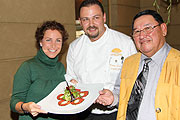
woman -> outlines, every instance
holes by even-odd
[[[26,120],[33,119],[42,120],[47,119],[49,120],[54,118],[54,116],[46,113],[45,111],[41,110],[40,106],[36,104],[38,102],[49,94],[60,82],[65,81],[64,75],[65,73],[65,69],[62,63],[58,61],[60,51],[64,42],[64,41],[68,39],[68,35],[63,25],[55,21],[47,21],[42,24],[36,31],[35,37],[37,41],[37,46],[39,50],[38,49],[37,55],[33,58],[24,62],[20,67],[16,73],[14,78],[13,87],[13,91],[10,103],[11,110],[15,112],[21,113],[19,117],[20,120]],[[45,113],[43,114],[38,114],[40,113]]]

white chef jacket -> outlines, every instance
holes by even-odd
[[[72,79],[78,80],[77,81],[85,84],[92,83],[103,83],[104,85],[104,89],[108,89],[112,91],[114,87],[116,79],[120,81],[120,73],[122,65],[124,59],[131,55],[136,53],[136,49],[132,40],[130,37],[124,34],[114,30],[110,29],[105,24],[106,30],[102,36],[97,41],[91,42],[87,35],[84,34],[77,39],[72,42],[69,47],[67,57],[67,72],[65,76],[68,82]],[[106,111],[103,106],[103,110],[96,108],[92,110],[92,113],[99,114],[108,113],[106,114],[111,113],[118,110],[116,108],[112,110],[107,109]]]

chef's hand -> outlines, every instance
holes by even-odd
[[[33,117],[37,116],[40,112],[41,113],[47,114],[47,112],[42,110],[41,111],[41,107],[35,103],[33,102],[27,102],[29,103],[24,103],[22,107],[23,107],[24,110],[32,114]]]
[[[72,84],[77,84],[79,82],[77,80],[73,79],[71,79],[70,82],[74,83]]]
[[[99,94],[100,94],[98,98],[97,97],[96,102],[105,106],[110,105],[112,104],[114,100],[114,96],[112,92],[111,91],[107,89],[104,89],[100,91]]]

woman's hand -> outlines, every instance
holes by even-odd
[[[47,112],[42,110],[41,111],[41,107],[35,103],[33,102],[27,102],[29,103],[24,103],[22,106],[23,110],[28,112],[32,114],[33,117],[37,116],[40,112],[41,113],[47,114]]]

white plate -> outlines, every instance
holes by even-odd
[[[67,87],[66,82],[61,82],[50,94],[39,102],[37,104],[41,106],[41,109],[47,112],[57,114],[75,114],[81,112],[85,110],[93,104],[99,95],[99,91],[103,89],[103,84],[99,83],[100,84],[82,84],[79,83],[73,86],[78,89],[81,89],[81,91],[87,91],[90,93],[85,97],[83,97],[84,101],[80,104],[75,105],[69,104],[65,106],[59,106],[58,103],[60,100],[57,99],[57,97],[59,94],[63,94],[66,87]]]

